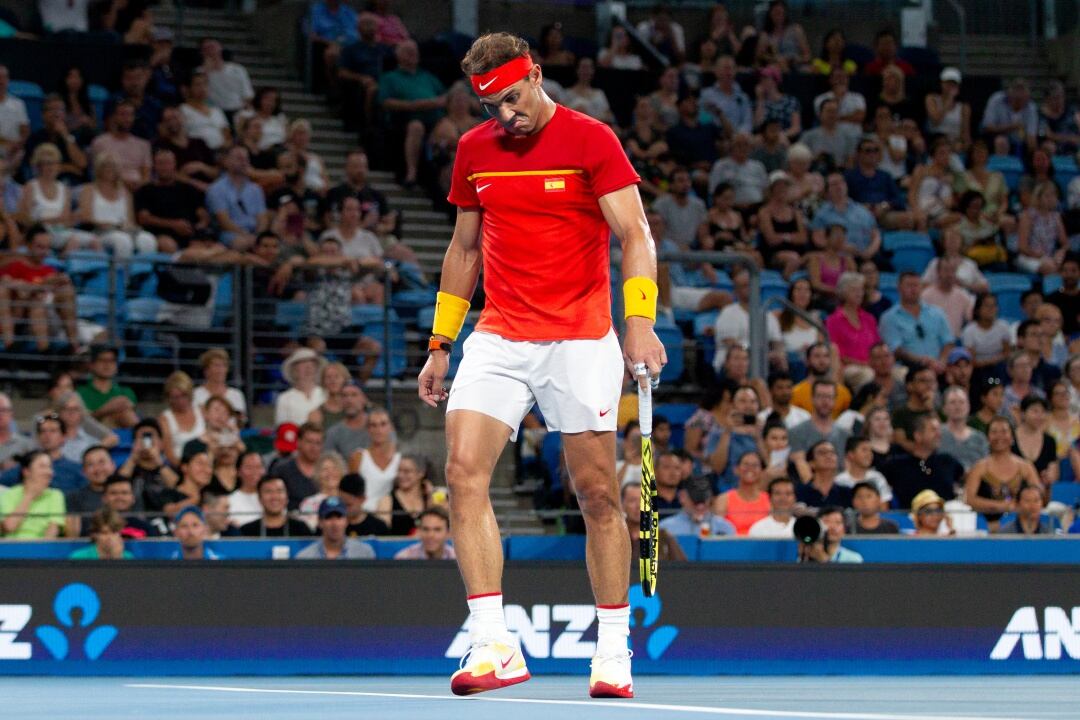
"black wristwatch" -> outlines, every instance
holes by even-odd
[[[429,338],[428,351],[430,353],[436,351],[443,351],[449,354],[452,352],[452,343],[441,340],[433,335]]]

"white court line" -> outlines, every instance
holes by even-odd
[[[1022,720],[997,716],[924,715],[838,712],[772,710],[741,708],[730,708],[650,703],[636,701],[570,700],[558,700],[490,697],[486,696],[460,697],[441,695],[377,692],[258,688],[223,686],[133,683],[124,685],[129,688],[183,690],[259,694],[278,694],[365,697],[432,700],[460,702],[484,702],[619,708],[625,710],[657,710],[681,713],[749,717],[804,718],[815,720]]]

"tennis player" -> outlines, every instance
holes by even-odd
[[[468,595],[470,648],[451,680],[452,691],[460,696],[504,687],[530,679],[519,645],[507,630],[503,612],[502,581],[503,557],[499,531],[488,493],[495,462],[533,404],[538,404],[549,430],[561,431],[567,466],[587,526],[587,562],[600,629],[590,679],[591,697],[632,697],[628,597],[630,546],[615,477],[616,414],[625,366],[643,363],[657,376],[667,357],[653,329],[657,298],[655,250],[637,188],[639,180],[612,130],[601,122],[557,104],[544,93],[542,69],[531,61],[527,42],[509,33],[492,33],[476,39],[461,65],[490,120],[467,132],[459,141],[448,199],[457,207],[456,225],[443,265],[429,357],[419,377],[419,396],[432,407],[447,398],[447,467],[454,546]],[[449,394],[443,388],[453,342],[462,327],[483,264],[486,303],[474,332],[463,345],[464,355]],[[622,242],[626,333],[621,350],[612,324],[609,265],[610,232]]]

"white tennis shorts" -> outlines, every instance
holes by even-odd
[[[516,440],[519,425],[534,404],[538,404],[548,429],[569,433],[617,430],[618,405],[624,373],[622,353],[614,329],[602,338],[543,342],[513,341],[487,332],[473,332],[463,344],[463,356],[449,393],[447,411],[471,410],[496,418],[512,429],[511,440]]]

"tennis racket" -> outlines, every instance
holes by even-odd
[[[643,364],[639,364],[635,366],[635,377],[638,387],[638,412],[642,446],[640,501],[639,564],[640,583],[645,596],[650,597],[655,593],[658,568],[658,528],[657,493],[651,441],[652,427],[652,382],[649,376],[647,367]]]

